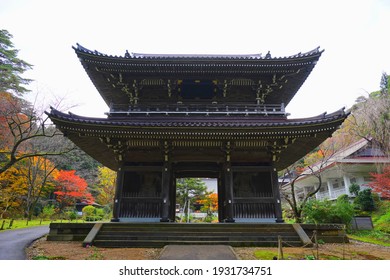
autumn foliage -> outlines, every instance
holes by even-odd
[[[0,143],[2,150],[7,149],[12,145],[12,135],[11,130],[13,123],[14,125],[13,119],[17,120],[18,118],[23,119],[25,118],[21,113],[21,107],[18,99],[11,94],[6,92],[0,92],[0,132],[1,130],[0,137]]]
[[[73,205],[77,202],[93,203],[94,199],[89,191],[87,187],[88,185],[86,181],[82,178],[75,174],[76,170],[65,171],[67,170],[62,170],[57,173],[55,179],[56,183],[56,190],[54,193],[58,202],[60,203],[60,208],[63,208],[67,206]]]
[[[371,173],[369,174],[373,177],[373,181],[369,183],[370,188],[371,187],[373,191],[381,195],[382,198],[385,198],[390,199],[390,165],[383,170],[383,173]]]
[[[207,211],[214,212],[218,211],[218,194],[216,193],[211,193],[206,196],[205,199],[197,200],[197,203],[205,205],[202,207],[204,208],[203,210],[207,212]]]

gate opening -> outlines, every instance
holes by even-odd
[[[218,178],[205,178],[185,177],[183,178],[176,178],[176,205],[175,210],[176,222],[181,223],[217,223],[219,219],[218,210]]]

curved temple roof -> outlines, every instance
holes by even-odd
[[[260,143],[257,149],[267,153],[274,149],[280,158],[274,165],[279,169],[284,168],[298,160],[321,143],[337,129],[347,116],[343,109],[331,114],[323,114],[315,117],[302,119],[282,119],[274,120],[262,117],[249,118],[237,117],[227,117],[219,119],[203,117],[179,118],[175,117],[161,118],[145,117],[147,116],[117,119],[91,118],[75,115],[71,113],[63,113],[52,108],[51,112],[46,112],[58,128],[76,144],[101,163],[115,170],[119,165],[115,155],[115,141],[122,142],[121,146],[125,151],[142,149],[142,145],[153,144],[157,151],[150,155],[150,160],[161,161],[163,148],[159,146],[165,141],[169,141],[173,143],[177,140],[181,142],[196,142],[209,143],[213,141],[219,145],[225,141],[231,141],[233,146],[239,143]],[[138,141],[137,147],[126,146],[133,141]],[[180,150],[180,146],[173,149]],[[255,153],[252,146],[251,153]],[[250,159],[251,155],[244,156]],[[133,154],[132,159],[136,158]]]
[[[311,57],[311,56],[320,54],[324,51],[318,47],[312,50],[303,53],[301,52],[297,54],[283,57],[272,57],[269,51],[265,56],[260,53],[256,54],[158,54],[136,53],[130,53],[126,50],[125,54],[122,56],[110,55],[102,53],[96,50],[92,51],[93,50],[88,49],[77,43],[75,47],[72,48],[79,53],[84,53],[97,56],[108,57],[116,59],[169,59],[201,59],[231,60],[253,59],[254,60],[281,60],[294,59],[306,57]]]
[[[125,52],[124,56],[113,56],[90,50],[78,44],[74,49],[89,77],[107,104],[126,104],[130,102],[129,97],[137,97],[141,102],[143,98],[158,98],[159,94],[170,97],[164,101],[173,103],[177,102],[175,95],[180,95],[182,81],[208,81],[214,88],[215,95],[219,97],[221,102],[229,101],[234,103],[238,100],[253,104],[260,99],[262,103],[287,105],[302,85],[316,64],[323,51],[319,47],[307,52],[284,57],[272,57],[269,51],[266,55],[258,54],[215,55],[199,54],[146,54]]]

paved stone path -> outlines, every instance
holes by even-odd
[[[167,245],[163,250],[160,256],[160,260],[237,260],[237,256],[235,254],[233,250],[230,246],[222,245]]]
[[[41,237],[49,232],[49,226],[39,226],[35,227],[11,230],[0,231],[0,260],[26,260],[25,248],[31,244],[35,240]]]

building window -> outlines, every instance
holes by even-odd
[[[328,191],[328,187],[326,183],[322,183],[324,184],[321,184],[320,192],[327,192]]]
[[[365,177],[363,178],[364,182],[371,182],[372,180],[372,178],[370,177]]]
[[[339,179],[335,179],[335,181],[334,179],[332,183],[331,183],[333,188],[336,189],[341,187],[344,186],[344,181]]]
[[[305,194],[307,194],[314,191],[314,186],[308,186],[304,187],[305,192],[304,190]]]

